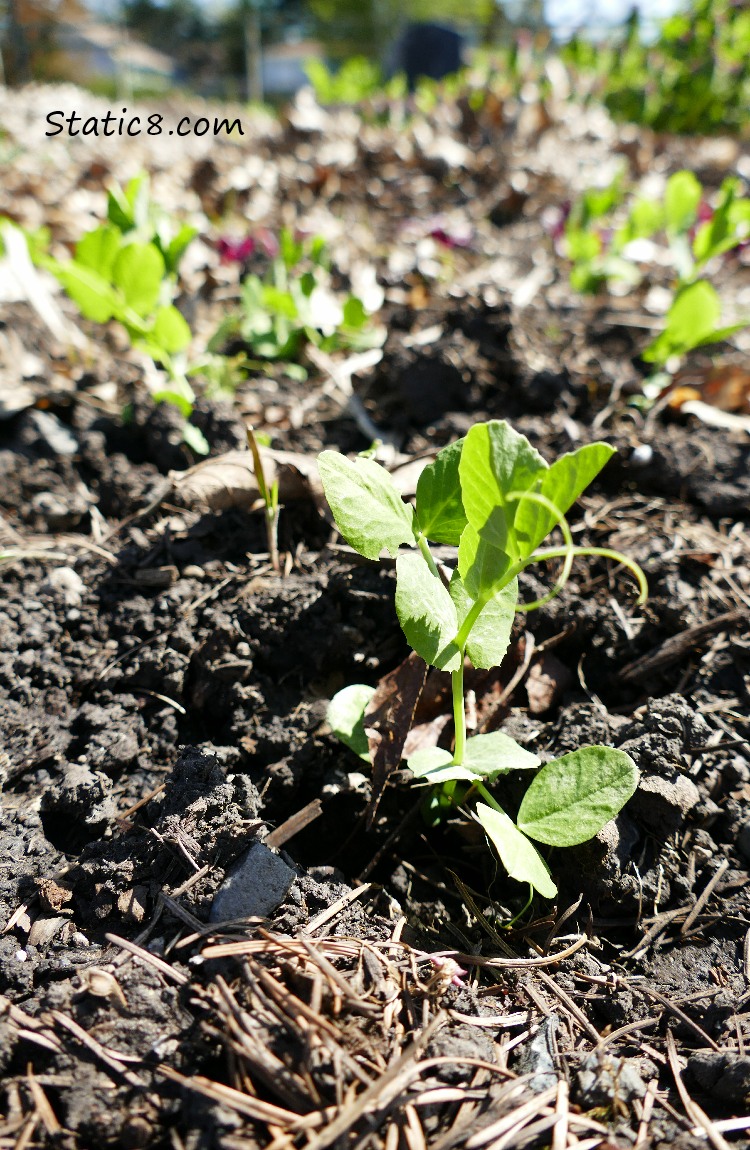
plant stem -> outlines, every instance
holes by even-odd
[[[465,618],[456,636],[455,642],[461,651],[464,651],[471,631],[478,618],[488,601],[488,598],[479,598],[474,603]]]
[[[281,573],[278,548],[278,525],[279,519],[278,492],[276,484],[269,490],[265,475],[258,445],[253,428],[248,425],[247,432],[248,444],[252,453],[255,476],[259,491],[264,504],[264,519],[271,563],[273,569],[276,574]]]
[[[466,724],[463,689],[464,671],[464,662],[463,649],[460,653],[460,667],[451,673],[455,736],[454,763],[459,766],[463,761],[466,744]]]
[[[488,791],[484,784],[479,781],[475,781],[473,785],[476,790],[491,807],[502,814],[505,813],[502,808]]]
[[[430,550],[428,542],[425,536],[420,532],[416,537],[418,546],[431,572],[436,578],[440,578],[438,569]]]

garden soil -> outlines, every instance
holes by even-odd
[[[680,141],[613,126],[601,111],[564,104],[446,104],[394,126],[379,109],[323,111],[304,97],[281,120],[256,120],[241,140],[44,140],[40,112],[60,107],[104,115],[104,103],[73,88],[0,91],[1,212],[27,227],[48,226],[58,252],[103,217],[106,184],[148,170],[154,200],[201,229],[186,259],[181,306],[203,343],[237,297],[238,269],[220,264],[215,243],[222,230],[291,227],[326,235],[342,287],[376,269],[387,336],[380,361],[349,372],[311,355],[304,384],[269,364],[227,394],[201,397],[193,417],[211,445],[208,462],[190,455],[176,410],[150,400],[147,368],[116,331],[84,323],[61,295],[54,302],[84,338],[76,351],[40,317],[36,292],[0,283],[0,578],[0,1147],[220,1149],[263,1147],[685,1147],[748,1145],[750,1094],[750,534],[750,441],[743,427],[711,426],[662,402],[648,410],[637,402],[645,370],[639,355],[656,321],[645,291],[603,302],[573,295],[549,234],[556,214],[605,170],[670,174],[688,161],[710,189],[750,162],[734,141]],[[639,609],[628,573],[601,559],[577,561],[564,592],[538,611],[518,615],[506,663],[468,678],[471,728],[504,730],[544,759],[596,742],[625,748],[640,768],[640,787],[623,812],[588,845],[549,854],[560,897],[524,908],[526,892],[502,873],[473,827],[454,819],[430,829],[404,769],[392,772],[373,819],[370,769],[332,737],[324,719],[331,695],[353,681],[376,685],[409,654],[394,615],[394,564],[364,562],[342,543],[326,514],[313,464],[322,448],[359,452],[379,436],[382,456],[407,494],[414,491],[414,465],[482,419],[507,417],[547,458],[602,437],[618,452],[571,516],[576,543],[619,548],[644,567],[651,595]],[[281,573],[274,572],[245,454],[242,483],[228,481],[227,452],[245,452],[247,424],[268,435],[282,485]],[[250,921],[216,922],[215,896],[256,843],[271,849],[286,893]],[[423,738],[450,746],[449,695],[442,674],[431,671],[415,717]],[[747,310],[750,267],[739,258],[717,273],[730,307]],[[527,601],[554,585],[555,570],[536,569],[522,588]],[[748,360],[741,341],[719,350],[741,380]],[[705,380],[711,365],[696,358],[690,379]],[[520,780],[508,777],[508,805],[520,801]]]

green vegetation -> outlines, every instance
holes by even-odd
[[[611,42],[601,45],[577,36],[563,51],[563,58],[578,71],[594,75],[594,97],[601,99],[616,119],[631,121],[661,131],[693,134],[746,133],[748,128],[747,110],[750,105],[750,9],[731,0],[697,0],[662,23],[656,40],[651,44],[644,36],[637,10],[629,20],[624,43]]]
[[[644,350],[643,359],[660,367],[696,348],[721,341],[748,324],[744,321],[727,326],[721,324],[721,303],[714,287],[704,276],[710,262],[746,242],[750,236],[750,199],[739,197],[739,181],[732,176],[724,181],[713,206],[708,204],[703,187],[691,171],[679,171],[668,179],[661,201],[636,196],[625,206],[622,179],[619,175],[607,188],[588,190],[571,211],[564,230],[565,249],[572,262],[570,284],[580,292],[595,292],[619,279],[635,287],[642,279],[643,241],[660,240],[665,262],[671,263],[675,273],[673,301],[665,317],[665,328]]]
[[[327,352],[345,348],[359,350],[379,345],[383,341],[384,331],[373,326],[362,300],[351,294],[336,293],[333,288],[330,264],[324,239],[318,236],[296,238],[288,229],[282,229],[278,241],[278,253],[274,255],[264,276],[249,274],[242,281],[242,299],[240,308],[226,317],[209,343],[209,352],[220,352],[233,341],[242,341],[255,359],[284,361],[298,368],[307,341]]]
[[[384,549],[397,559],[396,613],[409,644],[427,664],[451,673],[455,732],[454,752],[432,747],[412,755],[407,764],[419,783],[432,787],[431,810],[461,806],[480,823],[511,877],[528,883],[546,898],[557,893],[546,864],[531,840],[554,846],[571,846],[591,837],[620,810],[636,789],[637,771],[626,753],[605,747],[585,747],[541,767],[524,796],[514,824],[489,789],[510,770],[538,768],[542,761],[500,731],[467,738],[463,684],[465,658],[479,669],[499,666],[508,648],[515,610],[531,610],[557,594],[567,579],[576,555],[601,555],[625,564],[637,577],[643,603],[647,593],[644,575],[632,561],[610,549],[575,547],[564,515],[614,453],[607,443],[589,444],[549,465],[528,441],[502,420],[474,425],[464,438],[444,448],[420,476],[414,506],[402,500],[386,471],[369,457],[352,461],[330,450],[318,457],[324,490],[339,530],[354,550],[375,561]],[[333,699],[329,713],[330,726],[363,758],[368,753],[362,718],[372,692],[368,687],[353,685]],[[518,577],[530,563],[563,558],[561,581],[540,602],[518,605]],[[457,548],[457,566],[451,572],[435,563],[429,542]],[[537,550],[556,525],[562,531],[563,543]]]

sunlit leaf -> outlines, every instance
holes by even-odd
[[[702,187],[696,176],[691,171],[678,171],[668,179],[665,191],[664,201],[665,223],[668,232],[675,234],[687,231],[695,222],[702,195]]]
[[[369,747],[363,721],[364,715],[375,693],[375,688],[364,684],[352,684],[339,691],[330,701],[326,715],[327,721],[334,734],[363,760],[369,763]]]
[[[634,762],[625,751],[601,746],[581,748],[545,765],[534,778],[522,801],[518,816],[518,827],[537,841],[557,846],[569,846],[581,843],[591,838],[609,821],[615,817],[635,791],[638,780],[638,772]]]
[[[383,550],[388,550],[394,557],[402,544],[414,542],[413,509],[402,500],[387,471],[373,460],[360,458],[352,462],[338,452],[325,451],[318,458],[318,465],[324,491],[338,528],[345,539],[354,549],[369,559],[377,559]]]
[[[164,259],[158,249],[152,244],[132,243],[121,249],[114,262],[112,270],[112,278],[115,285],[123,294],[126,304],[140,316],[146,316],[153,312],[157,304],[165,271]]]
[[[478,803],[476,809],[478,819],[497,852],[510,877],[533,886],[543,897],[554,898],[557,893],[557,888],[550,875],[547,865],[531,841],[517,828],[506,814],[482,803]]]

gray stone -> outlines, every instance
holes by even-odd
[[[214,898],[210,914],[210,922],[223,922],[254,917],[268,917],[284,900],[296,878],[295,872],[277,855],[262,843],[255,843],[227,877]]]
[[[643,1097],[646,1087],[635,1060],[623,1059],[595,1050],[582,1063],[578,1073],[579,1101],[584,1108],[591,1108],[609,1105],[616,1101],[629,1102],[636,1097]]]
[[[670,779],[654,775],[642,777],[639,783],[638,788],[629,805],[629,813],[634,817],[648,830],[663,839],[681,827],[687,815],[700,802],[700,793],[694,782],[686,776],[675,772]]]
[[[85,589],[84,581],[72,568],[64,566],[58,568],[54,568],[49,572],[41,590],[50,593],[60,600],[68,607],[76,608],[81,605]]]
[[[689,1056],[687,1070],[688,1076],[699,1089],[716,1100],[741,1106],[745,1106],[750,1098],[750,1057],[731,1051],[705,1051]]]
[[[559,1076],[557,1069],[556,1037],[559,1026],[557,1015],[551,1015],[544,1019],[531,1041],[524,1045],[518,1056],[515,1069],[521,1074],[530,1074],[529,1087],[534,1093],[540,1093],[557,1083]]]

